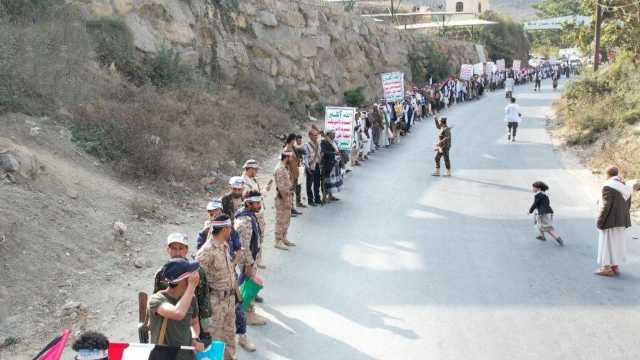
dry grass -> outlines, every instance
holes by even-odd
[[[640,128],[637,124],[640,119],[640,67],[622,54],[616,63],[610,65],[596,73],[589,72],[571,84],[556,107],[561,127],[559,131],[568,144],[579,148],[582,156],[594,169],[603,169],[609,165],[615,165],[619,167],[624,178],[631,180],[640,179]],[[640,196],[635,196],[634,207],[640,210]]]
[[[166,93],[159,93],[153,88],[129,89],[125,100],[120,96],[118,90],[93,102],[73,108],[74,120],[73,124],[76,128],[99,133],[99,150],[94,151],[95,155],[105,154],[106,160],[112,160],[117,171],[129,178],[166,180],[175,183],[185,183],[186,188],[196,188],[200,178],[214,174],[234,174],[240,171],[238,166],[248,158],[258,156],[275,144],[276,136],[292,126],[292,121],[286,114],[271,106],[249,99],[240,100],[235,92],[214,96],[195,89],[181,89]]]

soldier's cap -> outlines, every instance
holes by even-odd
[[[188,239],[186,235],[182,233],[171,233],[167,238],[167,245],[170,245],[174,243],[178,243],[184,245],[188,247]]]
[[[259,169],[259,166],[257,161],[252,159],[245,161],[243,168],[246,169],[252,168]]]
[[[190,261],[184,258],[172,258],[164,265],[163,270],[163,275],[166,281],[170,283],[177,283],[189,277],[189,275],[198,269],[200,265],[197,261]]]
[[[207,204],[206,209],[208,211],[212,211],[218,209],[223,209],[223,207],[221,201],[217,200],[213,200],[215,201],[211,201]]]
[[[244,187],[244,180],[242,177],[238,176],[234,176],[229,179],[229,184],[232,188],[237,189],[243,189]]]

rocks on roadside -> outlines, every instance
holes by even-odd
[[[15,155],[11,153],[7,150],[0,150],[0,169],[7,172],[18,172],[20,166],[18,161]]]
[[[74,190],[68,190],[67,192],[67,196],[72,199],[78,199],[79,195],[78,191]]]
[[[146,265],[146,261],[142,258],[136,258],[133,263],[134,267],[140,269],[145,267]]]
[[[124,235],[127,231],[127,225],[120,221],[115,221],[112,227],[112,230],[114,237],[123,237]]]
[[[79,316],[88,314],[88,310],[86,306],[80,302],[74,301],[67,301],[62,307],[59,312],[59,316],[73,320],[76,320]]]

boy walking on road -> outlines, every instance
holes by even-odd
[[[516,99],[512,97],[509,104],[505,108],[504,113],[505,111],[505,121],[507,124],[508,130],[507,141],[515,142],[516,135],[518,126],[521,121],[521,111],[519,107],[516,103]]]

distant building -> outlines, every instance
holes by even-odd
[[[485,11],[489,10],[489,0],[446,0],[446,11],[450,12],[463,13],[470,13],[465,15],[461,15],[455,19],[475,18]]]

